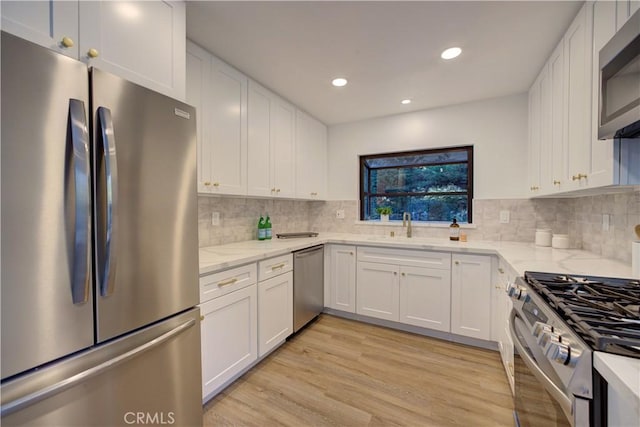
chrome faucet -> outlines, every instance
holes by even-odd
[[[409,212],[408,212],[404,212],[403,215],[403,227],[407,226],[407,237],[410,238],[412,237],[411,215]]]

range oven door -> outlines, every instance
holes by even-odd
[[[551,368],[550,363],[542,354],[539,348],[535,343],[535,338],[514,309],[510,317],[509,329],[517,352],[514,356],[515,399],[514,399],[517,423],[520,427],[557,426],[589,426],[589,400],[574,397],[564,391],[560,381]]]

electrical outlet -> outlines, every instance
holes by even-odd
[[[605,231],[609,231],[610,227],[610,215],[608,214],[603,214],[602,223],[602,230]]]
[[[220,213],[218,212],[212,212],[211,219],[211,224],[214,226],[219,226],[220,224]]]
[[[502,211],[500,211],[500,223],[505,224],[509,223],[510,221],[510,211],[504,210]]]
[[[345,217],[345,213],[344,209],[340,209],[336,211],[336,218],[339,219],[344,219]]]

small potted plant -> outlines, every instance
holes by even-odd
[[[392,209],[389,207],[377,207],[376,210],[377,213],[380,214],[380,220],[383,221],[389,221],[389,216],[392,212]]]

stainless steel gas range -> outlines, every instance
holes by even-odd
[[[515,395],[516,425],[523,427],[534,426],[605,426],[607,417],[606,383],[593,368],[593,351],[601,351],[640,359],[640,284],[639,280],[534,272],[526,272],[507,290],[514,303],[510,318],[510,330],[516,351],[515,360]]]

